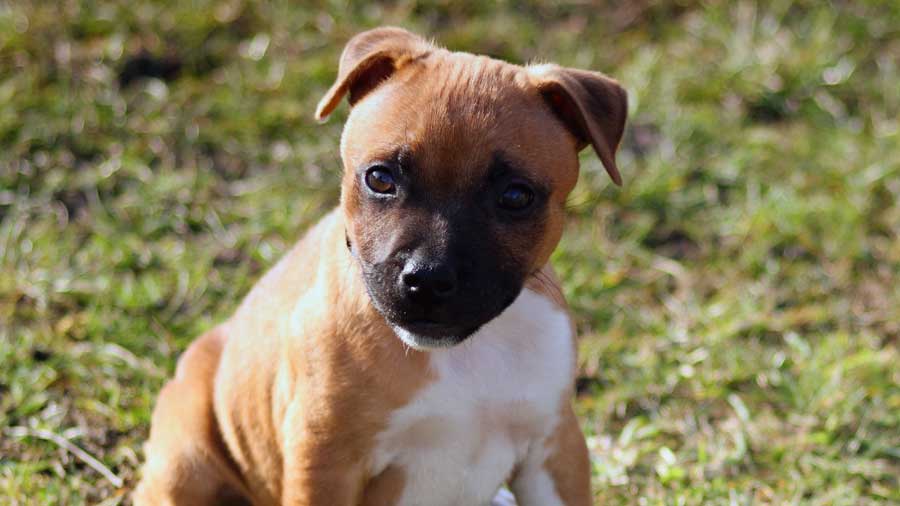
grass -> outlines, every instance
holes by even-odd
[[[299,6],[253,0],[162,2],[0,0],[0,497],[3,504],[124,504],[135,479],[155,394],[192,338],[229,314],[256,278],[338,199],[340,115],[322,127],[310,120],[316,102],[332,80],[341,45],[356,31],[382,24],[399,24],[434,37],[451,48],[485,53],[519,62],[542,60],[605,71],[621,80],[631,94],[630,122],[620,159],[626,185],[613,189],[594,155],[585,152],[581,180],[571,199],[570,228],[554,258],[583,337],[577,406],[592,449],[596,503],[610,505],[788,504],[833,505],[900,504],[900,90],[900,3],[870,0],[850,2],[633,2],[621,6],[539,2],[404,2],[383,4],[318,1]],[[125,481],[121,489],[57,444],[37,435],[50,433],[79,446]]]

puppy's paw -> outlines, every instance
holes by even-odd
[[[505,488],[501,488],[489,506],[517,506],[516,500],[511,492]]]

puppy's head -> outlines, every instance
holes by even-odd
[[[344,49],[336,82],[321,101],[315,116],[324,120],[346,95],[352,107],[340,144],[345,172],[342,191],[348,245],[359,263],[373,304],[408,345],[418,348],[449,346],[459,343],[514,302],[527,278],[542,268],[561,237],[565,200],[578,178],[578,151],[591,144],[615,183],[621,183],[614,157],[626,119],[626,93],[616,82],[600,74],[550,65],[523,67],[485,57],[443,50],[400,28],[379,28],[355,36]]]

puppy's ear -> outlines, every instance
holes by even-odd
[[[543,98],[556,115],[575,136],[579,142],[579,150],[589,144],[593,147],[614,183],[618,185],[622,184],[621,177],[615,162],[615,155],[624,130],[627,113],[627,93],[615,80],[599,73],[561,67],[556,65],[549,64],[529,67],[530,73],[536,77],[536,85]]]
[[[338,75],[335,82],[318,104],[314,117],[318,120],[324,120],[336,107],[345,94],[349,94],[349,102],[351,106],[384,81],[405,63],[428,52],[430,48],[429,44],[416,35],[400,28],[392,27],[381,27],[357,34],[346,45],[340,59]]]

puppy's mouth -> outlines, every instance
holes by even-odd
[[[386,316],[386,320],[400,339],[406,344],[414,349],[423,350],[452,347],[461,343],[475,334],[486,324],[501,314],[516,299],[517,294],[504,300],[499,310],[478,323],[465,325],[451,324],[428,318],[402,319],[404,318],[393,319]]]
[[[481,327],[477,325],[466,327],[462,327],[428,319],[417,319],[408,321],[398,322],[394,323],[395,326],[400,327],[409,332],[434,339],[448,338],[451,340],[455,339],[460,341],[473,334]]]
[[[398,337],[406,344],[414,349],[423,350],[452,347],[464,341],[478,330],[482,325],[462,327],[424,319],[401,322],[389,322]]]

